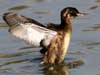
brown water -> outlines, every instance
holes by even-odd
[[[100,0],[0,0],[0,75],[100,75]],[[29,17],[33,18],[40,22],[44,24],[45,24],[49,23],[47,22],[60,23],[60,16],[59,16],[61,9],[62,9],[68,6],[72,6],[77,8],[82,12],[88,13],[88,15],[74,19],[72,23],[73,31],[72,38],[69,49],[68,54],[66,55],[64,63],[62,64],[50,66],[51,65],[42,65],[40,64],[42,56],[41,55],[39,52],[40,49],[38,48],[29,48],[29,45],[26,44],[22,41],[16,38],[8,33],[8,28],[7,26],[2,19],[3,12],[4,13],[10,11],[15,11],[19,13],[17,14],[22,14]]]

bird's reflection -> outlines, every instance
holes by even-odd
[[[45,65],[45,67],[43,69],[43,74],[46,75],[69,75],[68,67],[64,64],[58,64],[56,65],[47,65],[49,66]]]
[[[47,64],[43,64],[41,65],[40,63],[40,70],[39,68],[40,71],[38,71],[38,74],[40,72],[40,75],[42,71],[42,74],[45,75],[69,75],[70,73],[69,74],[69,69],[72,69],[83,65],[84,63],[84,61],[82,60],[71,59],[71,61],[70,61],[66,59],[67,61],[68,62],[64,62],[60,64],[52,64],[54,65]],[[40,62],[41,58],[40,57],[38,58],[33,59],[30,61],[37,64],[37,62]],[[33,47],[24,47],[20,49],[24,50],[23,49],[31,48]],[[36,48],[36,50],[37,50],[37,49]],[[32,66],[31,65],[31,67],[32,67]],[[42,68],[43,69],[41,69],[41,68]]]
[[[74,61],[66,63],[57,64],[51,65],[44,65],[43,69],[42,70],[44,75],[69,75],[69,69],[75,68],[84,64],[85,63],[81,60],[77,60],[75,61]]]

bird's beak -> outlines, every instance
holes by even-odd
[[[87,13],[78,13],[77,16],[83,16],[87,15]]]

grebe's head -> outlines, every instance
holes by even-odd
[[[74,18],[78,16],[84,16],[84,14],[79,12],[76,8],[72,7],[66,7],[68,8],[64,8],[61,12],[61,19],[64,20],[67,18]]]

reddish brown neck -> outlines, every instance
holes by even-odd
[[[60,27],[63,28],[63,29],[68,31],[72,31],[71,20],[70,16],[66,16],[68,17],[62,19],[61,17],[61,22]]]

